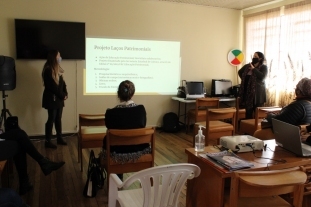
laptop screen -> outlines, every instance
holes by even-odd
[[[200,95],[204,94],[204,84],[203,82],[191,81],[190,82],[186,82],[186,93],[190,95]]]
[[[288,123],[272,118],[273,131],[275,136],[275,140],[278,145],[279,146],[300,156],[304,156],[303,150],[302,149],[302,145],[300,135],[300,129],[298,126],[292,125]]]

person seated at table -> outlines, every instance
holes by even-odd
[[[272,125],[272,118],[297,126],[311,123],[311,79],[307,78],[302,78],[297,84],[295,89],[295,93],[296,97],[294,101],[285,107],[277,114],[272,113],[268,113],[266,118],[268,122]],[[266,138],[272,138],[273,134],[272,127],[271,128],[258,130],[254,133],[254,136],[258,138],[263,138],[268,135],[269,137]]]
[[[26,194],[29,191],[33,189],[33,185],[30,183],[27,171],[27,159],[26,154],[30,155],[36,162],[40,165],[41,169],[45,175],[49,175],[53,171],[58,169],[66,163],[64,162],[55,162],[51,161],[38,152],[38,151],[32,143],[29,138],[25,131],[19,128],[10,129],[6,126],[6,132],[0,134],[0,139],[5,139],[5,141],[0,141],[0,160],[5,160],[11,158],[13,155],[14,162],[18,173],[19,181],[19,194],[22,195]],[[8,143],[12,143],[12,147],[7,146]],[[12,153],[13,149],[16,153]]]
[[[274,118],[287,123],[294,125],[299,125],[308,123],[309,125],[311,122],[311,79],[307,78],[304,78],[299,81],[297,85],[296,84],[295,93],[296,97],[294,101],[285,107],[278,114],[268,113],[267,118],[268,122],[272,122],[272,118]]]
[[[144,106],[136,104],[132,99],[134,95],[135,91],[135,87],[133,83],[129,80],[125,80],[120,83],[118,88],[117,95],[120,102],[118,105],[113,108],[107,108],[105,115],[105,122],[107,129],[131,129],[144,128],[146,125],[146,111]],[[111,146],[110,150],[112,154],[112,158],[119,163],[125,163],[137,159],[144,154],[152,153],[149,144],[138,144],[140,145],[120,146]],[[103,149],[106,149],[106,139],[104,139]],[[122,175],[118,175],[121,179],[122,179]]]

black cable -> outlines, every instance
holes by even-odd
[[[250,147],[252,150],[254,157],[262,159],[267,159],[273,161],[277,163],[286,163],[286,160],[282,159],[278,160],[270,158],[262,157],[263,156],[258,156],[255,154],[255,150],[254,149],[250,144],[246,144],[246,146]],[[275,152],[272,150],[270,148],[266,146],[266,148],[270,149],[272,152]],[[267,163],[267,168],[269,164],[275,164],[273,163]]]

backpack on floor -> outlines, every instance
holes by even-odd
[[[163,117],[162,130],[166,132],[178,132],[180,129],[179,119],[177,114],[172,112],[168,112],[170,113],[166,113]]]

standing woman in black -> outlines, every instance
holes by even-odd
[[[252,59],[252,62],[244,65],[238,72],[239,77],[241,78],[241,84],[239,93],[240,101],[241,108],[245,108],[246,112],[246,119],[253,119],[255,108],[263,106],[266,101],[266,91],[265,80],[268,71],[267,67],[264,63],[265,59],[264,54],[260,52],[255,52]]]
[[[64,70],[60,67],[60,63],[62,59],[58,50],[51,50],[48,54],[47,60],[43,68],[42,75],[44,85],[44,89],[42,103],[43,108],[47,109],[48,113],[48,119],[45,125],[45,148],[57,148],[51,141],[53,125],[54,123],[57,137],[57,144],[62,145],[67,145],[67,143],[63,140],[62,135],[62,124],[61,120],[62,118],[62,113],[64,105],[64,100],[68,99],[68,95],[65,80],[64,82],[63,76]]]

